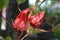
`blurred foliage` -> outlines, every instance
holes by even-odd
[[[17,3],[20,4],[26,1],[24,0],[17,0]]]
[[[52,31],[58,33],[60,33],[60,23],[58,24],[52,28]]]
[[[52,28],[53,33],[54,37],[54,38],[58,38],[60,40],[60,23],[58,24]]]
[[[7,0],[0,0],[0,7],[1,11],[5,6],[7,6],[9,1]]]
[[[30,34],[36,34],[41,32],[34,29],[33,28],[32,26],[28,28],[31,30],[29,30]]]
[[[9,1],[10,0],[0,0],[0,10],[1,10],[6,6],[8,5]],[[19,4],[25,2],[25,0],[17,0],[18,5]]]
[[[0,36],[0,40],[6,40],[1,36]]]
[[[8,36],[7,35],[6,40],[12,40],[10,36]]]

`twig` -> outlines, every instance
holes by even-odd
[[[21,13],[21,10],[18,6],[18,9]]]
[[[36,4],[35,4],[32,9],[32,10],[29,15],[28,18],[29,19],[34,11],[35,11],[37,7]]]
[[[44,0],[43,0],[40,5],[44,2],[46,1]]]
[[[29,34],[28,33],[22,38],[20,39],[22,40],[28,36]]]
[[[37,2],[38,4],[39,0],[36,0],[35,4],[32,9],[32,10],[29,15],[28,19],[29,19],[34,11],[35,11],[37,7]],[[46,0],[43,0],[40,5],[45,1]]]
[[[2,16],[2,17],[10,26],[10,28],[11,26],[14,31],[16,30],[12,27],[12,26],[7,19]]]
[[[21,9],[20,9],[18,4],[18,9],[21,13]]]
[[[21,35],[22,37],[23,32],[20,34],[18,31],[19,34],[17,40],[20,40]]]
[[[2,17],[11,27],[13,26],[8,22],[6,18]]]
[[[36,31],[45,32],[49,32],[43,29],[35,29]]]

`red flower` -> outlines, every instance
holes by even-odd
[[[38,25],[40,25],[42,22],[45,16],[45,11],[44,13],[43,11],[35,15],[30,17],[30,21],[31,25],[35,28],[39,28]]]
[[[13,24],[13,27],[17,29],[17,30],[24,31],[28,29],[28,14],[30,11],[30,9],[28,8],[26,9],[21,11],[17,17],[16,18]]]

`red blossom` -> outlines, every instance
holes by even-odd
[[[30,17],[30,21],[31,25],[35,28],[39,28],[38,25],[40,25],[42,22],[45,16],[45,12],[43,11],[35,15]]]
[[[30,9],[28,8],[26,9],[21,11],[17,16],[13,24],[13,27],[18,30],[23,31],[27,30],[28,28],[28,14],[30,11]]]

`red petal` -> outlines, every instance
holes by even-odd
[[[13,27],[17,29],[18,30],[22,31],[27,30],[28,26],[28,14],[30,11],[30,9],[28,8],[26,9],[21,11],[17,17],[16,18],[13,24]]]
[[[30,21],[31,25],[35,28],[39,28],[38,25],[40,25],[42,22],[45,16],[45,12],[40,12],[40,13],[33,16],[31,16]]]

